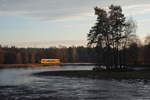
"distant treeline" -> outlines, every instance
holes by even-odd
[[[60,59],[62,63],[63,62],[86,62],[95,63],[97,55],[95,51],[96,49],[97,48],[92,48],[80,46],[78,47],[62,47],[56,48],[58,47],[42,48],[25,48],[7,47],[0,47],[0,64],[23,64],[36,63],[40,63],[40,60],[44,58],[49,59]],[[131,45],[127,46],[129,47],[119,51],[122,54],[120,58],[124,60],[125,64],[150,64],[150,37],[147,37],[145,44],[146,45],[141,45],[141,44],[139,41],[139,40],[135,42],[135,41],[129,44]],[[100,60],[102,61],[104,60]],[[102,63],[104,62],[100,62]]]
[[[94,52],[92,48],[87,48],[80,46],[82,47],[62,47],[56,48],[58,47],[42,48],[24,48],[8,47],[0,47],[0,64],[21,64],[36,63],[40,63],[41,59],[60,59],[62,63],[63,62],[94,62]]]

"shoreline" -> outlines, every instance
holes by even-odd
[[[0,64],[0,69],[9,68],[35,68],[47,66],[60,66],[57,64],[50,64],[44,65],[46,64]]]
[[[56,66],[61,66],[59,67],[64,66],[93,66],[96,64],[92,63],[57,63],[59,64],[55,63],[50,63],[52,64],[0,64],[0,69],[9,68],[35,68],[40,67],[44,67],[48,66],[46,67],[51,66],[49,67]]]
[[[76,71],[74,70],[71,70],[67,71],[47,71],[43,72],[35,73],[32,75],[41,76],[59,76],[70,77],[85,78],[100,79],[146,79],[150,80],[150,70],[133,71],[121,72],[106,71],[102,71],[98,72],[90,70],[80,70]]]
[[[33,64],[0,64],[0,69],[9,68],[32,68],[43,67],[48,66],[46,67],[59,66],[57,67],[66,66],[96,66],[96,63],[88,63],[82,62],[84,63],[57,63],[43,64],[38,63],[40,64],[37,63]],[[128,65],[124,65],[131,68],[150,68],[150,65],[146,64],[139,64],[141,65],[135,64],[132,64]]]

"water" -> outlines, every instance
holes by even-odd
[[[1,69],[0,72],[0,100],[102,100],[150,100],[150,81],[138,80],[100,80],[96,79],[80,78],[75,78],[55,76],[40,76],[42,77],[33,76],[32,73],[40,72],[50,70],[50,71],[55,70],[79,70],[79,69],[83,70],[87,69],[88,70],[92,69],[93,66],[67,66],[62,68],[54,67],[52,68],[48,67],[40,68],[36,68],[22,69],[24,68],[18,69]]]

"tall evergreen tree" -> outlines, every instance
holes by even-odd
[[[106,67],[108,69],[114,68],[118,68],[122,66],[121,55],[119,51],[120,50],[123,48],[122,44],[123,40],[129,37],[129,33],[130,35],[132,33],[135,26],[133,27],[132,21],[128,23],[123,13],[122,12],[122,8],[119,6],[117,6],[111,5],[108,12],[103,9],[96,7],[95,8],[95,15],[97,15],[97,19],[95,24],[91,29],[88,34],[88,46],[93,47],[95,47],[97,52],[97,62],[98,64],[103,63]],[[129,30],[130,28],[130,32]],[[100,62],[101,61],[103,62]]]

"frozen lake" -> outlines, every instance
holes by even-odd
[[[39,76],[33,76],[32,73],[40,72],[44,71],[63,70],[90,70],[95,66],[64,66],[60,68],[58,67],[52,67],[36,68],[32,68],[24,69],[26,68],[15,69],[17,68],[9,69],[0,69],[0,100],[101,100],[99,99],[106,100],[150,100],[150,82],[148,79],[147,81],[143,80],[101,80],[95,79],[81,78],[59,77],[61,76],[43,76],[37,77]]]

